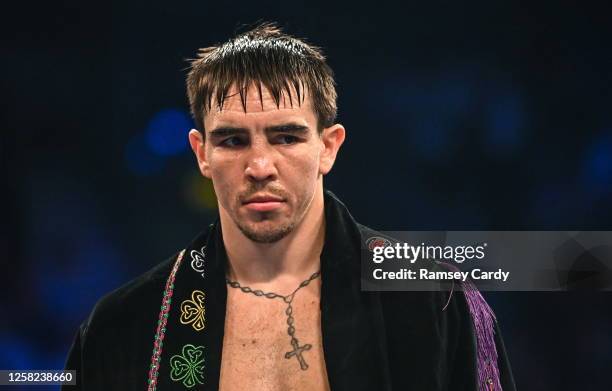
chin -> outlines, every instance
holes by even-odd
[[[239,228],[244,235],[251,240],[257,243],[274,243],[286,237],[289,233],[293,231],[294,225],[290,223],[282,224],[263,224],[266,226],[261,226],[261,223],[255,223],[246,225],[238,224]]]

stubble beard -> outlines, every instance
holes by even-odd
[[[262,229],[257,229],[246,224],[238,223],[237,225],[241,232],[249,239],[257,243],[274,243],[282,239],[294,230],[296,224],[292,221],[275,227]]]

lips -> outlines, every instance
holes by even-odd
[[[281,207],[284,201],[282,198],[276,196],[270,195],[256,195],[248,198],[243,204],[246,208],[250,210],[262,212],[271,211]]]
[[[282,198],[270,195],[258,195],[251,197],[244,202],[246,204],[251,203],[272,202],[282,202],[283,200]]]

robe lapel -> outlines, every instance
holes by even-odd
[[[161,351],[155,384],[157,390],[179,389],[198,390],[218,390],[227,296],[225,284],[225,253],[222,242],[219,223],[209,226],[209,232],[198,237],[186,248],[171,287],[171,297],[166,325],[162,330],[163,337],[156,335],[157,346]],[[160,314],[160,321],[163,321],[163,314]]]
[[[322,278],[321,305],[323,347],[331,390],[390,390],[383,320],[379,294],[375,292],[362,293],[360,287],[360,272],[361,236],[358,226],[344,205],[330,192],[325,191],[325,213],[326,227],[325,242],[321,257]]]

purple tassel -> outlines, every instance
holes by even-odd
[[[463,290],[475,330],[477,339],[477,357],[478,387],[479,391],[503,391],[500,381],[499,371],[497,363],[498,356],[494,337],[496,317],[492,310],[474,284],[467,279],[462,285]],[[441,262],[437,262],[439,266],[455,271],[460,270],[453,265]],[[453,289],[451,289],[448,300],[442,311],[444,311],[449,304],[453,293]]]
[[[492,310],[483,297],[471,281],[466,281],[463,285],[464,295],[466,299],[472,319],[477,339],[477,355],[478,375],[479,391],[502,391],[497,360],[498,356],[494,337],[496,317]]]

